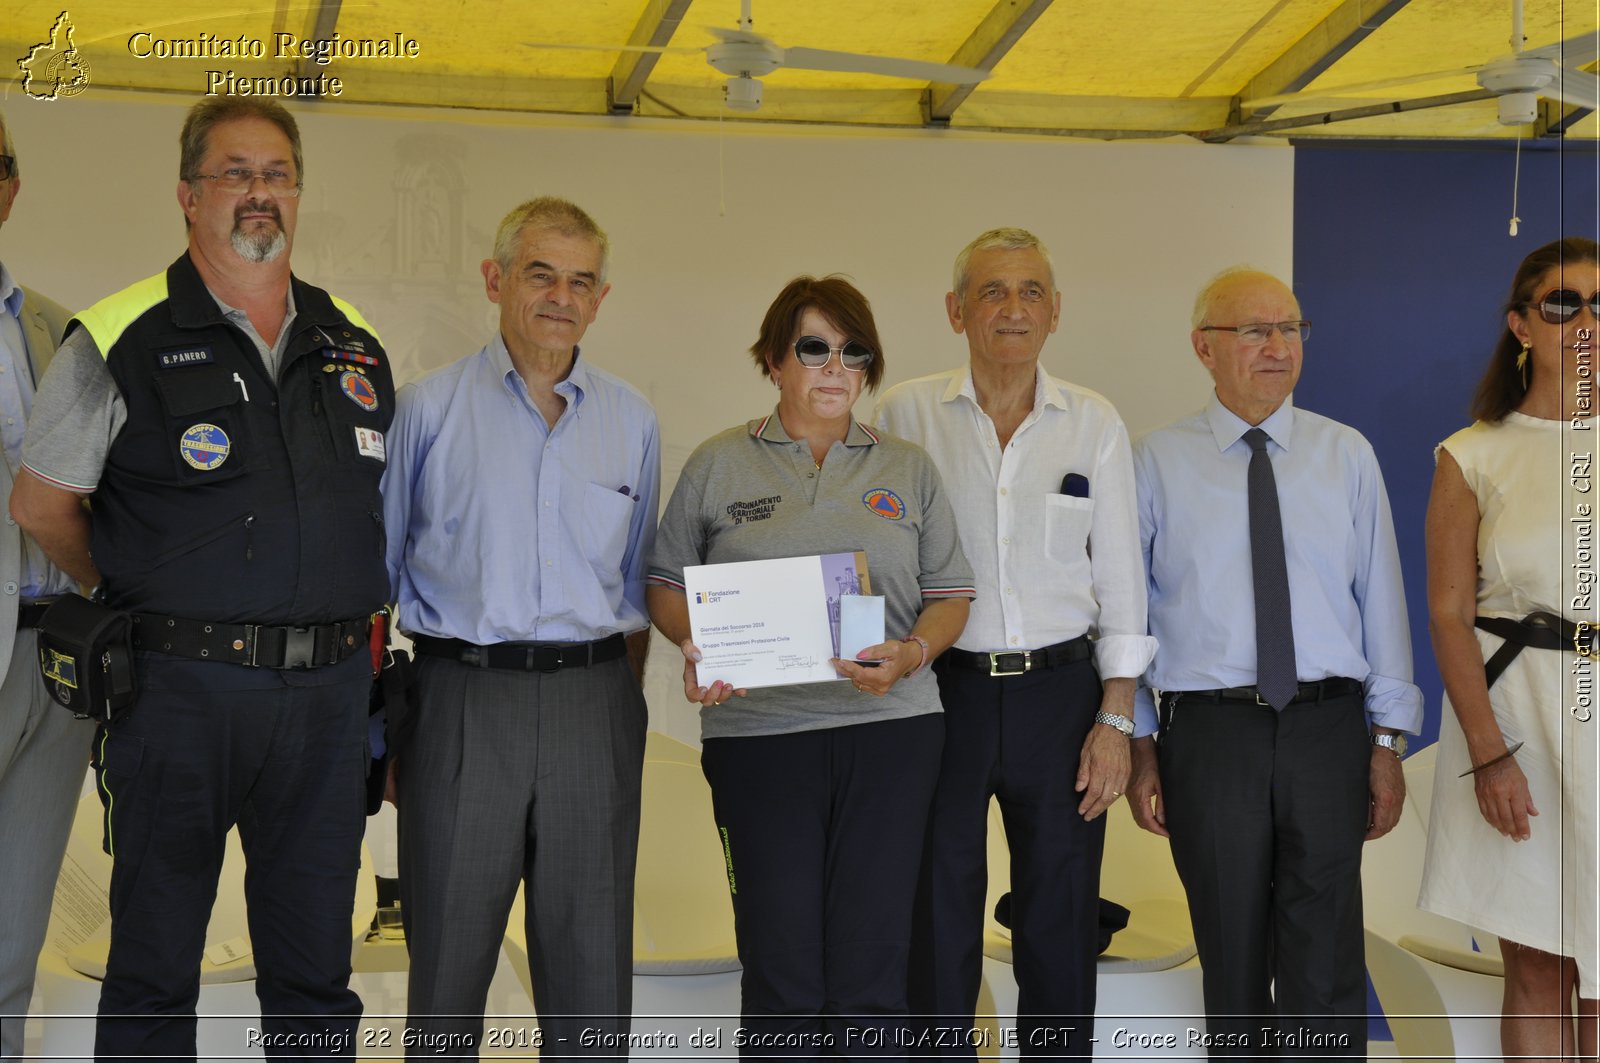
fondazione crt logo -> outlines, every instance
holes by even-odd
[[[31,98],[44,101],[52,101],[77,95],[89,86],[90,66],[73,41],[75,28],[68,11],[62,10],[49,30],[48,39],[30,48],[27,54],[16,61],[22,73],[22,90]]]

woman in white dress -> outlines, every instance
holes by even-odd
[[[1596,910],[1596,731],[1592,626],[1596,619],[1594,520],[1600,499],[1590,467],[1596,451],[1592,385],[1600,330],[1600,245],[1570,237],[1538,249],[1524,260],[1514,280],[1503,334],[1473,403],[1474,424],[1441,444],[1427,517],[1428,591],[1433,645],[1453,715],[1442,724],[1421,906],[1499,936],[1506,969],[1501,1026],[1502,1051],[1507,1058],[1596,1058],[1597,971]]]

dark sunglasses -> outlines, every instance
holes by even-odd
[[[822,368],[828,364],[835,352],[839,353],[841,364],[844,369],[855,372],[863,371],[875,359],[875,353],[866,345],[854,340],[847,341],[842,347],[836,348],[820,337],[812,336],[801,336],[793,346],[796,357],[802,366],[815,369]]]
[[[1563,324],[1572,320],[1584,306],[1588,307],[1592,315],[1600,320],[1600,291],[1585,299],[1578,291],[1564,288],[1551,290],[1532,306],[1538,310],[1540,317],[1548,324]]]

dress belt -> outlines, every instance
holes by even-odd
[[[1092,643],[1086,634],[1070,640],[1035,650],[980,653],[950,648],[939,659],[948,666],[983,672],[993,677],[1013,676],[1064,665],[1087,659],[1092,655]]]
[[[1163,708],[1168,709],[1181,700],[1207,701],[1214,703],[1251,703],[1266,707],[1271,707],[1261,696],[1257,687],[1251,686],[1193,691],[1163,691]],[[1343,677],[1332,677],[1321,681],[1301,683],[1290,704],[1309,701],[1315,702],[1363,693],[1363,682]]]
[[[418,635],[411,636],[414,648],[419,655],[441,657],[474,667],[519,671],[550,673],[569,667],[587,667],[623,657],[627,651],[625,636],[620,632],[589,642],[557,642],[553,643],[513,642],[480,645],[457,639]]]
[[[1486,683],[1490,687],[1524,648],[1570,650],[1585,658],[1600,656],[1596,646],[1597,625],[1589,622],[1573,622],[1559,615],[1536,610],[1520,621],[1508,618],[1475,617],[1475,626],[1503,638],[1505,642],[1485,663]]]

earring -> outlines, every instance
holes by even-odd
[[[1522,386],[1525,392],[1528,390],[1528,364],[1531,344],[1523,342],[1521,350],[1516,358],[1516,367],[1520,373]]]

